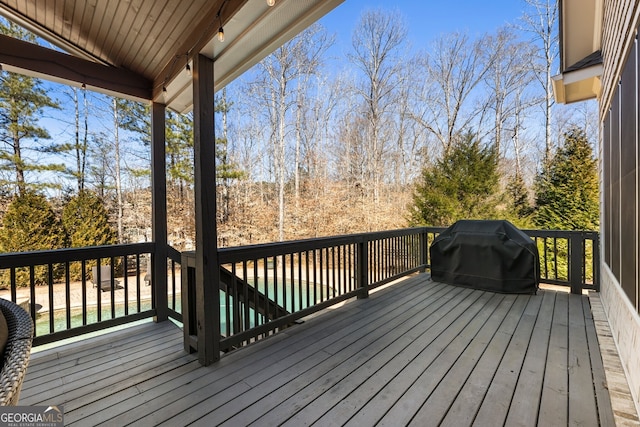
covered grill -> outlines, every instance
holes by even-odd
[[[540,276],[539,267],[539,257],[537,247],[531,238],[508,221],[500,220],[460,220],[436,237],[430,248],[431,262],[431,276],[434,281],[503,293],[533,293],[537,291]]]

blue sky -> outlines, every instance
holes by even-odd
[[[494,31],[498,28],[508,23],[513,23],[517,21],[525,7],[524,0],[493,0],[489,1],[469,0],[394,0],[390,1],[368,0],[347,0],[331,12],[320,21],[330,32],[337,35],[337,44],[339,48],[349,49],[351,42],[351,35],[354,28],[357,24],[363,11],[369,9],[398,10],[405,18],[408,29],[408,37],[413,46],[419,49],[427,46],[441,34],[456,31],[467,32],[471,36]]]

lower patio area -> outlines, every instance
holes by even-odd
[[[182,330],[172,322],[141,324],[112,333],[37,352],[32,355],[19,405],[64,405],[65,425],[190,425],[355,425],[440,425],[455,426],[534,425],[557,426],[561,425],[606,426],[616,425],[589,297],[542,289],[535,295],[504,295],[435,283],[425,274],[418,274],[374,293],[368,299],[352,300],[337,308],[328,309],[265,340],[227,354],[211,366],[202,368],[195,355],[184,353]]]

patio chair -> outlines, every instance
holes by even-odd
[[[100,268],[100,289],[104,292],[110,290],[112,285],[111,274],[111,267],[108,265],[101,265]],[[91,281],[95,287],[99,286],[98,285],[98,271],[96,266],[92,266],[92,277]],[[116,278],[113,282],[115,289],[119,288],[119,282]]]
[[[0,406],[13,406],[18,404],[19,397],[29,361],[33,334],[33,323],[29,314],[17,304],[4,299],[0,299],[0,343],[3,349],[0,353],[3,357],[0,372]]]

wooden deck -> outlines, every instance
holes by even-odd
[[[503,295],[455,287],[431,282],[426,275],[419,275],[371,295],[369,299],[352,301],[341,307],[327,311],[266,340],[230,354],[211,367],[201,367],[194,356],[183,352],[181,330],[171,322],[143,324],[123,331],[40,352],[33,355],[20,400],[20,405],[64,405],[66,425],[168,425],[236,426],[249,425],[387,425],[508,426],[614,425],[613,417],[588,297],[543,290],[535,296]]]

